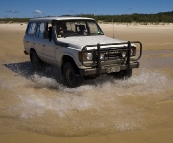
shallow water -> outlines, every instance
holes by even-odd
[[[34,74],[28,78],[18,77],[5,82],[0,79],[0,87],[4,93],[6,92],[10,92],[9,97],[4,97],[4,99],[0,100],[1,106],[0,108],[3,108],[3,115],[1,119],[0,125],[4,125],[7,121],[11,129],[7,129],[5,133],[12,131],[16,131],[21,129],[55,136],[84,136],[102,134],[104,135],[116,132],[124,132],[134,130],[143,130],[147,128],[148,120],[147,122],[146,115],[150,118],[154,118],[154,115],[148,115],[146,112],[146,108],[152,104],[169,97],[173,91],[172,87],[173,83],[172,78],[161,71],[141,68],[139,73],[133,75],[130,79],[118,80],[113,79],[111,76],[104,75],[92,80],[85,81],[83,85],[77,88],[71,89],[65,87],[59,82],[58,82],[53,78],[42,75]],[[9,102],[9,98],[13,98],[11,102]]]

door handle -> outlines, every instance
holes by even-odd
[[[34,43],[33,43],[34,45],[36,44]]]
[[[45,44],[42,46],[45,47]]]

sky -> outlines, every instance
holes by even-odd
[[[153,13],[164,12],[173,11],[173,0],[0,0],[0,18],[31,18],[35,17],[54,16],[59,16],[67,14],[72,15],[81,14],[85,14],[106,15],[104,14],[115,15],[127,14],[138,13],[143,13],[148,14]]]

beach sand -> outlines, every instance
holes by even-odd
[[[74,143],[78,142],[108,143],[114,142],[123,143],[173,143],[173,137],[173,71],[173,24],[157,25],[130,25],[114,24],[114,29],[112,24],[99,24],[107,36],[130,41],[141,41],[143,45],[143,54],[140,60],[140,67],[133,70],[133,75],[130,79],[124,80],[115,80],[109,76],[103,75],[93,80],[86,80],[82,86],[75,89],[68,89],[62,85],[62,78],[60,73],[60,69],[52,66],[48,71],[41,75],[34,73],[28,56],[24,55],[23,50],[23,38],[27,24],[0,24],[0,115],[0,143],[36,143],[40,142],[45,143],[49,143],[60,142],[65,143],[70,142]]]

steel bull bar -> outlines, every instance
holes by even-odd
[[[116,43],[100,44],[99,43],[95,45],[88,45],[84,46],[81,52],[85,53],[88,52],[92,53],[93,54],[93,58],[92,60],[94,64],[90,65],[85,64],[82,58],[81,61],[81,62],[83,66],[92,68],[96,68],[97,72],[95,73],[98,75],[100,75],[101,67],[101,59],[100,59],[102,51],[107,51],[109,52],[111,50],[126,50],[127,52],[127,54],[125,58],[127,59],[125,66],[128,68],[132,67],[130,65],[131,60],[132,61],[136,62],[141,58],[142,54],[142,43],[138,41],[127,41],[129,42]],[[137,58],[133,59],[131,59],[131,53],[132,45],[130,44],[139,44],[139,54]],[[112,47],[101,49],[102,46],[116,46],[118,45],[122,47]],[[95,49],[87,50],[87,46],[88,47],[92,48],[92,47]],[[124,57],[120,57],[117,59],[124,59]],[[122,46],[120,45],[128,45],[126,46]],[[115,59],[116,61],[116,58]],[[139,66],[139,63],[138,64]]]

